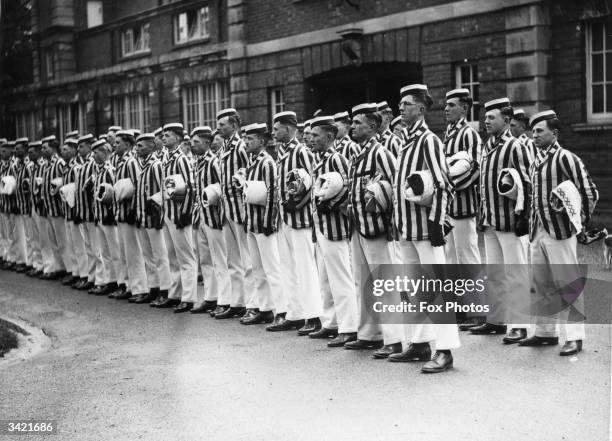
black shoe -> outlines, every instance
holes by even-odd
[[[217,302],[215,301],[206,301],[198,307],[194,307],[190,312],[192,314],[200,314],[212,311],[216,308]]]
[[[55,276],[53,275],[56,273],[43,273],[38,277],[42,280],[53,280]]]
[[[32,277],[37,277],[38,270],[37,270],[34,268],[33,268],[26,272],[26,274],[27,276]]]
[[[344,345],[345,349],[358,350],[363,350],[378,349],[383,348],[384,344],[382,340],[378,340],[374,341],[357,339],[353,341],[349,342]]]
[[[198,283],[202,283],[203,281],[203,277],[202,275],[198,275],[197,280]]]
[[[280,318],[275,318],[274,322],[270,325],[266,327],[266,331],[273,332],[287,331],[291,330],[295,330],[299,329],[305,325],[305,320],[288,320],[284,317]]]
[[[145,294],[142,295],[140,299],[137,300],[133,303],[140,304],[150,303],[158,297],[159,293],[159,289],[155,288],[152,288],[149,293]]]
[[[518,346],[545,346],[558,345],[558,337],[540,337],[535,335],[525,339],[518,342]]]
[[[385,359],[392,355],[392,354],[396,354],[401,353],[402,349],[401,343],[393,343],[395,344],[385,345],[381,348],[377,350],[372,354],[372,358],[377,359]]]
[[[331,329],[322,327],[318,330],[312,332],[308,334],[308,337],[314,339],[323,339],[334,338],[338,336],[338,330],[336,329]]]
[[[125,293],[126,295],[127,290],[126,286],[122,284],[123,285],[119,285],[117,289],[112,292],[107,296],[110,298],[115,298],[121,297],[123,300],[125,297]]]
[[[470,318],[469,318],[463,322],[458,324],[458,327],[459,331],[467,331],[472,328],[479,326],[485,323],[485,321],[486,321],[484,317],[472,317]]]
[[[64,285],[70,285],[74,282],[76,278],[71,274],[70,274],[61,279],[61,284]]]
[[[110,283],[102,287],[100,291],[95,293],[96,297],[97,296],[107,295],[115,291],[117,287],[115,283]]]
[[[193,303],[191,302],[182,302],[174,308],[174,313],[181,313],[189,311],[193,308]]]
[[[272,323],[274,319],[274,315],[272,311],[259,311],[254,315],[241,321],[245,325],[265,324]]]
[[[504,337],[502,340],[504,344],[510,344],[517,343],[527,337],[527,330],[524,328],[512,328]]]
[[[306,319],[304,326],[300,328],[297,332],[298,336],[305,336],[310,334],[311,333],[319,331],[322,327],[320,319],[318,317],[316,318]]]
[[[90,282],[88,281],[79,288],[78,289],[82,291],[88,291],[94,288],[95,287],[94,282]]]
[[[475,335],[480,335],[501,334],[505,334],[507,330],[507,325],[496,325],[488,323],[484,323],[484,324],[470,328],[469,332]]]
[[[80,279],[79,279],[71,285],[71,288],[74,289],[78,290],[79,289],[88,282],[86,278],[82,278]]]
[[[245,314],[247,308],[243,307],[230,307],[220,313],[214,315],[215,319],[228,319],[232,318],[241,317]]]
[[[569,356],[574,355],[581,351],[582,349],[582,340],[577,340],[573,341],[567,341],[563,346],[559,354],[561,356]]]
[[[132,293],[129,291],[125,290],[121,290],[119,291],[115,291],[114,295],[114,299],[117,300],[127,300],[131,298],[132,297]]]
[[[143,298],[147,294],[135,294],[137,295],[133,295],[127,299],[128,301],[128,303],[134,303]]]
[[[434,357],[421,368],[421,373],[438,373],[446,371],[448,369],[453,367],[453,359],[452,355],[450,351],[436,351]]]
[[[351,333],[340,333],[333,339],[327,343],[328,348],[329,347],[341,347],[345,346],[345,344],[349,342],[353,342],[357,340],[357,334],[358,333],[355,332]]]
[[[427,361],[431,360],[431,349],[429,343],[421,343],[417,344],[411,343],[406,350],[402,352],[393,354],[388,357],[389,362],[416,362]]]
[[[157,307],[163,302],[167,299],[167,295],[165,295],[160,292],[155,300],[154,300],[148,305],[151,307]]]
[[[240,319],[240,323],[242,323],[246,320],[256,315],[259,311],[259,309],[257,308],[248,308],[245,313]]]
[[[171,299],[167,298],[162,302],[157,305],[157,308],[163,308],[161,309],[167,308],[171,308],[175,307],[180,304],[180,300],[178,299]]]
[[[23,263],[19,264],[17,264],[15,268],[14,267],[15,272],[19,273],[23,273],[27,271],[27,266]]]
[[[103,286],[99,285],[97,285],[87,290],[88,294],[94,294],[94,295],[99,292],[103,289]]]

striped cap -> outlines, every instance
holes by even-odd
[[[172,131],[180,131],[181,135],[183,133],[184,129],[183,125],[180,123],[168,123],[163,126],[163,131],[171,130]]]
[[[134,131],[125,129],[124,131],[123,129],[118,131],[114,134],[117,136],[125,136],[134,137]]]
[[[44,137],[41,140],[42,143],[49,142],[57,141],[57,140],[55,135],[52,135]]]
[[[520,108],[518,109],[514,109],[513,112],[513,118],[519,120],[524,119],[526,118],[526,114],[524,110],[525,109]]]
[[[312,119],[309,119],[304,122],[304,129],[310,129],[311,127]]]
[[[212,135],[212,131],[211,127],[207,126],[197,126],[199,127],[195,127],[191,132],[191,137],[198,135]]]
[[[67,145],[72,146],[76,148],[78,144],[77,141],[73,138],[68,138],[64,140],[63,145]]]
[[[15,141],[14,140],[15,144],[21,143],[28,144],[29,140],[27,137],[21,137],[19,139],[18,137]],[[47,138],[43,138],[43,142],[45,142],[45,139]],[[55,138],[54,136],[53,138]]]
[[[335,121],[333,116],[321,116],[311,120],[311,127],[314,128],[320,126],[333,125]]]
[[[503,97],[503,98],[496,99],[486,102],[484,106],[485,107],[485,111],[488,111],[496,109],[500,109],[511,106],[510,105],[510,101],[507,97]]]
[[[531,118],[529,122],[531,128],[532,128],[538,123],[542,121],[554,119],[558,118],[557,117],[556,113],[552,110],[546,110],[541,112],[534,114]]]
[[[162,135],[163,131],[163,129],[164,128],[160,127],[154,131],[153,134],[154,136],[158,136]]]
[[[121,126],[116,126],[110,126],[107,131],[108,132],[117,132],[123,129],[122,128]]]
[[[106,140],[108,139],[108,135],[106,134],[102,134],[98,136],[98,139],[102,139]]]
[[[5,138],[0,138],[0,145],[5,144],[9,141]]]
[[[390,126],[391,130],[393,130],[396,125],[402,121],[402,120],[401,116],[397,116],[391,121]]]
[[[15,140],[8,140],[6,144],[5,145],[5,146],[10,147],[14,147],[16,143]],[[42,143],[41,144],[42,146]]]
[[[400,90],[400,94],[402,98],[408,95],[412,95],[416,93],[428,93],[428,88],[426,85],[422,84],[412,84],[402,87]]]
[[[107,151],[110,150],[110,146],[109,145],[105,140],[101,139],[96,141],[92,144],[92,150],[95,150],[102,147],[105,147]]]
[[[295,112],[291,111],[284,111],[282,112],[276,113],[273,117],[273,121],[274,123],[279,122],[285,124],[290,124],[296,126],[297,126],[297,116]]]
[[[95,140],[94,136],[91,134],[87,134],[78,138],[78,143],[87,142],[91,143],[92,142]]]
[[[374,113],[378,111],[378,108],[377,103],[364,103],[353,107],[351,111],[353,117],[360,114],[369,114]]]
[[[42,142],[40,141],[33,141],[29,143],[29,147],[40,147],[42,146]]]
[[[459,98],[466,98],[470,97],[470,92],[468,89],[464,88],[458,88],[450,91],[446,93],[446,99]]]
[[[218,111],[216,117],[217,121],[225,117],[233,116],[237,115],[237,113],[236,109],[232,108],[228,108]]]
[[[379,112],[386,111],[391,111],[391,109],[387,101],[383,101],[376,104]]]
[[[66,132],[65,138],[78,138],[79,134],[78,130],[74,130],[67,133]]]
[[[350,120],[350,116],[348,112],[344,111],[345,112],[340,112],[333,115],[334,121],[337,122],[343,122],[341,121],[349,122]]]
[[[135,138],[139,136],[142,132],[138,129],[133,129],[130,131],[134,134],[133,135]]]
[[[297,128],[300,130],[304,130],[305,126],[304,122],[300,122],[297,124]]]
[[[154,141],[156,135],[153,133],[144,133],[137,137],[136,141],[138,142],[143,141]]]
[[[255,123],[242,127],[242,131],[246,134],[262,134],[267,132],[268,128],[266,123]]]

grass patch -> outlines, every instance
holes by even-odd
[[[2,319],[0,319],[0,357],[4,357],[4,354],[18,346],[18,339],[17,334],[26,335],[30,334],[22,328],[12,323]]]

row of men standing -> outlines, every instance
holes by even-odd
[[[472,105],[468,90],[458,89],[447,93],[445,112],[449,124],[443,142],[427,128],[424,117],[432,102],[425,85],[410,85],[401,89],[400,117],[395,118],[387,103],[366,103],[336,115],[316,117],[306,125],[302,144],[297,138],[298,123],[294,112],[275,114],[272,135],[265,124],[243,126],[235,109],[224,109],[217,114],[218,130],[198,126],[187,139],[181,123],[169,123],[153,134],[136,135],[113,126],[105,138],[97,140],[91,135],[67,138],[61,147],[53,136],[31,144],[22,139],[2,146],[3,174],[17,177],[16,195],[2,197],[4,260],[43,278],[56,278],[68,273],[62,281],[95,294],[191,313],[208,312],[217,319],[239,317],[243,324],[271,323],[267,331],[298,330],[299,335],[329,339],[328,345],[356,349],[376,349],[373,357],[399,361],[426,361],[422,372],[441,372],[453,365],[451,350],[460,346],[456,325],[381,325],[363,306],[363,289],[369,275],[362,265],[388,263],[479,263],[478,230],[483,231],[487,263],[527,263],[526,235],[532,229],[532,259],[548,259],[562,248],[563,260],[575,260],[575,235],[566,218],[547,209],[551,186],[571,178],[583,195],[585,217],[591,216],[598,194],[579,159],[556,143],[555,112],[532,116],[532,126],[542,126],[546,136],[518,139],[511,135],[509,124],[525,126],[525,118],[514,112],[506,98],[487,102],[485,124],[490,136],[485,146],[464,118]],[[503,342],[531,346],[556,344],[554,321],[538,325],[533,336],[527,339],[527,325],[512,325]],[[436,188],[428,206],[406,199],[403,184],[411,173],[429,170]],[[533,210],[517,210],[515,202],[499,195],[496,176],[502,168],[515,168],[522,183],[524,203]],[[474,334],[507,333],[503,306],[485,320],[463,323]],[[303,184],[333,172],[342,176],[342,190],[325,200]],[[584,325],[565,325],[566,341],[562,356],[581,350]],[[467,152],[472,167],[460,176],[450,176],[447,160],[459,152]],[[509,273],[499,275],[500,298],[514,295]],[[58,187],[74,183],[74,202],[60,199]],[[265,183],[265,193],[259,199],[249,192],[254,181]],[[204,290],[197,290],[198,268],[204,280]],[[132,193],[115,184],[129,179]],[[168,179],[180,189],[167,192]],[[432,360],[429,342],[435,342],[436,352]],[[269,154],[270,135],[277,147]],[[543,190],[541,173],[547,173]]]

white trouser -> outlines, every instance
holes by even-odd
[[[33,267],[34,257],[33,259],[34,247],[33,245],[34,239],[33,235],[32,216],[22,215],[23,219],[24,226],[25,242],[26,249],[25,262],[27,266]]]
[[[38,237],[38,242],[40,250],[41,268],[45,274],[51,273],[53,269],[53,255],[50,248],[48,234],[47,219],[35,213],[33,215],[34,224]]]
[[[125,269],[121,267],[117,227],[114,225],[106,225],[98,224],[97,228],[98,234],[98,242],[100,251],[100,255],[103,265],[103,271],[99,280],[96,275],[96,285],[104,285],[113,282],[123,283],[124,279]]]
[[[476,228],[476,221],[475,217],[460,219],[453,219],[453,223],[454,227],[447,237],[446,254],[447,263],[452,264],[481,264],[481,258],[478,243],[478,234]]]
[[[168,253],[162,229],[156,229],[152,228],[148,229],[140,229],[141,235],[141,243],[147,276],[147,283],[149,290],[153,288],[158,288],[161,290],[166,291],[170,289],[172,280],[168,257]]]
[[[24,215],[13,215],[15,224],[14,229],[14,236],[12,241],[14,249],[13,253],[15,256],[15,261],[19,264],[25,264],[27,260],[26,232],[25,219]]]
[[[135,295],[148,293],[147,279],[145,265],[139,231],[136,226],[121,222],[118,222],[118,228],[120,240],[119,246],[125,259],[125,264],[122,265],[127,275],[127,289]]]
[[[64,217],[63,222],[64,232],[67,261],[66,266],[66,271],[70,274],[74,276],[79,276],[79,270],[78,261],[72,234],[71,227],[72,222],[67,220]]]
[[[404,325],[405,335],[404,337],[406,342],[415,343],[424,343],[436,340],[435,341],[436,350],[447,350],[457,348],[461,346],[458,333],[458,326],[454,323],[444,324],[422,323],[417,324],[408,324]],[[413,241],[399,240],[399,248],[401,259],[401,264],[409,265],[430,264],[445,264],[445,255],[443,247],[433,247],[428,240],[418,241]]]
[[[287,303],[286,319],[294,320],[317,318],[323,314],[321,298],[321,292],[319,284],[311,232],[311,228],[296,229],[292,228],[283,222],[278,232],[279,250],[284,280],[284,290]]]
[[[261,311],[275,311],[276,314],[286,312],[286,302],[283,295],[283,288],[282,277],[280,269],[280,263],[277,233],[274,233],[268,236],[262,233],[256,233],[248,232],[247,237],[252,266],[253,286],[255,294],[254,305]]]
[[[208,242],[215,281],[216,291],[208,290],[205,285],[205,300],[217,300],[218,305],[226,305],[230,304],[232,289],[232,283],[228,267],[227,248],[224,234],[222,229],[214,229],[202,222],[200,228],[204,233]]]
[[[198,289],[196,304],[202,304],[206,300],[216,300],[216,293],[218,289],[217,286],[216,276],[214,272],[212,261],[212,257],[208,240],[203,228],[203,220],[197,228],[193,228],[194,242],[196,245],[196,257],[198,264],[198,272],[202,275],[203,287],[202,289]],[[214,294],[215,298],[211,298]]]
[[[32,214],[29,219],[30,226],[32,233],[32,239],[30,243],[31,249],[31,264],[36,270],[43,271],[43,260],[41,246],[40,234],[39,228],[40,222],[38,214],[37,215],[33,209]]]
[[[175,223],[166,216],[163,230],[167,249],[171,275],[171,286],[168,297],[172,299],[179,299],[183,302],[188,302],[193,303],[197,301],[197,265],[193,240],[192,226],[190,225],[180,229],[176,227]]]
[[[87,275],[88,281],[94,283],[96,280],[96,275],[100,278],[103,273],[103,263],[101,259],[99,249],[97,228],[93,222],[84,222],[79,224],[79,228],[87,255]]]
[[[231,293],[229,298],[227,299],[232,307],[240,307],[244,306],[247,299],[247,286],[249,289],[249,301],[251,298],[252,277],[251,276],[252,272],[248,246],[245,232],[243,226],[231,220],[227,220],[222,229],[226,245],[228,267],[231,280]],[[247,304],[246,307],[256,307],[251,304]]]
[[[321,285],[323,313],[321,319],[323,327],[329,329],[338,329],[338,333],[353,333],[358,331],[358,317],[357,300],[354,289],[354,279],[351,269],[349,240],[330,241],[316,227],[316,252],[320,286]]]
[[[79,225],[71,221],[68,222],[69,233],[72,238],[73,251],[76,263],[75,272],[78,277],[83,279],[88,277],[88,258],[84,240]]]
[[[565,279],[561,273],[558,277],[553,276],[556,272],[564,270],[559,267],[555,268],[554,265],[564,264],[577,265],[578,261],[576,248],[577,244],[576,236],[561,240],[557,240],[552,236],[539,224],[534,238],[530,245],[532,265],[537,266],[534,270],[534,286],[536,298],[545,297],[548,293],[551,281],[561,280]],[[557,335],[556,324],[560,327],[561,338],[566,341],[585,340],[585,322],[568,323],[569,308],[547,317],[540,314],[535,318],[535,335],[542,337],[552,337]],[[583,313],[583,298],[581,294],[574,306]],[[552,265],[549,273],[545,274],[540,270],[545,265]]]
[[[351,248],[352,266],[355,280],[356,297],[359,317],[358,340],[384,340],[384,345],[400,343],[404,334],[402,325],[392,324],[381,324],[372,316],[373,312],[365,309],[370,303],[371,297],[364,298],[364,290],[368,290],[368,280],[373,276],[367,265],[391,264],[396,262],[397,245],[394,241],[389,242],[384,235],[374,239],[365,238],[355,231],[351,240]],[[372,296],[371,290],[366,295]]]
[[[4,212],[0,212],[0,258],[5,259],[6,257],[7,243],[6,222],[6,215]]]
[[[66,232],[63,217],[57,216],[51,216],[47,218],[48,220],[48,234],[51,250],[53,254],[54,266],[54,271],[63,271],[67,269],[67,265],[69,261],[69,255],[66,240]]]
[[[488,226],[484,233],[484,240],[486,259],[486,264],[495,266],[488,267],[487,295],[490,303],[491,313],[487,315],[487,323],[500,325],[509,323],[509,317],[513,317],[515,323],[517,318],[522,316],[519,311],[525,311],[529,304],[530,294],[530,284],[527,264],[526,251],[522,241],[514,232],[499,232]],[[510,328],[522,328],[529,329],[528,316],[525,315],[522,320],[518,320],[520,324],[509,324]]]

